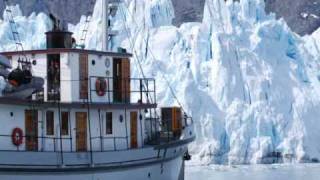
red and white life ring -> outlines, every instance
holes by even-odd
[[[95,88],[96,88],[96,92],[98,96],[104,96],[106,93],[107,86],[107,82],[104,78],[100,77],[96,79]]]
[[[22,129],[18,128],[14,128],[16,129],[13,129],[12,134],[12,143],[16,146],[20,146],[23,142],[23,133]]]

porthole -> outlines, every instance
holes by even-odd
[[[92,60],[92,65],[95,65],[96,64],[95,60]]]
[[[105,63],[105,65],[108,69],[110,67],[111,63],[109,58],[106,58]]]
[[[36,60],[33,60],[32,63],[34,66],[38,63],[37,62]]]
[[[123,115],[120,115],[119,118],[119,120],[122,124],[123,120]]]

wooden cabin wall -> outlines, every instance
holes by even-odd
[[[60,53],[60,80],[61,102],[82,102],[85,97],[80,97],[81,93],[80,92],[80,80],[84,78],[80,76],[80,60],[81,54],[71,52],[67,53]],[[101,56],[93,54],[88,54],[87,62],[88,68],[88,83],[92,82],[88,86],[88,98],[90,98],[90,94],[92,101],[99,102],[114,102],[114,93],[112,92],[114,88],[114,80],[110,78],[107,84],[109,89],[111,93],[107,93],[103,96],[98,96],[96,92],[94,91],[90,91],[90,86],[92,90],[96,89],[95,88],[95,84],[96,78],[89,78],[93,76],[103,77],[107,77],[114,78],[113,61],[118,58],[111,59],[113,58],[106,56]],[[121,92],[120,97],[121,102],[130,102],[131,97],[130,90],[130,60],[126,58],[122,59],[119,59],[121,63],[120,65],[121,73],[120,79],[125,79],[119,83],[119,87],[117,90]],[[44,90],[44,99],[48,101],[47,92],[47,54],[36,54],[34,55],[28,54],[27,57],[32,60],[36,60],[36,65],[33,65],[32,71],[34,76],[38,76],[45,79]],[[14,69],[18,66],[18,62],[19,56],[15,55],[12,58],[12,63]],[[83,93],[82,96],[86,96]],[[81,71],[85,72],[86,75],[86,71]]]

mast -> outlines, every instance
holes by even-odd
[[[102,0],[102,5],[101,3],[102,9],[102,29],[103,33],[102,37],[103,41],[102,47],[102,51],[111,51],[113,47],[111,42],[113,37],[117,35],[119,33],[116,31],[112,30],[112,26],[111,19],[115,16],[118,9],[119,4],[123,2],[122,0]]]
[[[102,5],[101,3],[102,9],[102,29],[103,33],[102,38],[102,51],[106,51],[109,50],[108,45],[109,44],[108,39],[108,28],[109,12],[109,0],[102,0]]]

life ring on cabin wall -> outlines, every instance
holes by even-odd
[[[23,133],[22,129],[18,128],[14,128],[16,129],[13,129],[12,134],[12,143],[16,146],[20,146],[23,142]]]
[[[100,77],[96,79],[95,88],[96,88],[96,92],[98,96],[104,96],[106,94],[107,84],[107,80],[106,82],[105,78]]]

